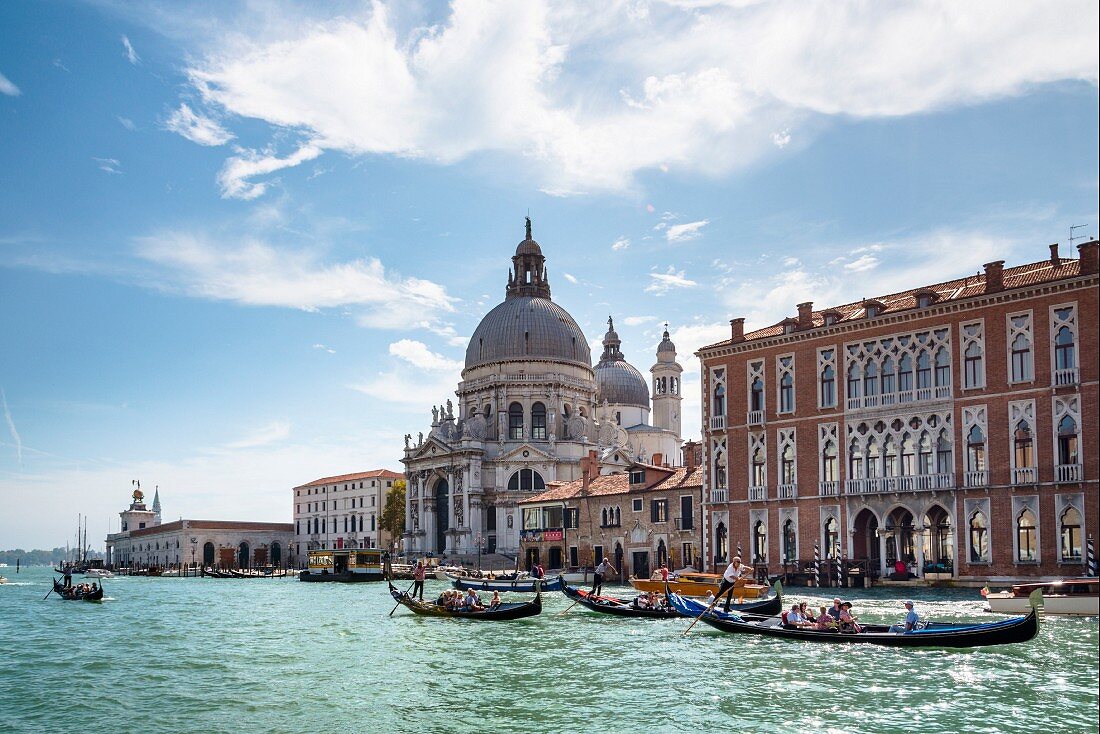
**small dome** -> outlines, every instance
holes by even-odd
[[[605,400],[612,405],[626,405],[650,410],[648,384],[639,371],[625,360],[620,359],[611,361],[600,360],[595,369],[597,389],[596,394],[597,403],[602,404]]]
[[[662,340],[659,345],[657,351],[658,354],[665,352],[676,352],[675,344],[670,340],[670,336],[666,324]]]
[[[583,332],[568,312],[549,299],[537,297],[516,296],[508,298],[490,311],[473,332],[466,352],[465,369],[488,363],[514,360],[541,359],[591,366],[591,352]]]
[[[517,245],[516,254],[517,256],[530,255],[536,255],[541,256],[542,254],[540,245],[535,241],[531,239],[526,239]]]

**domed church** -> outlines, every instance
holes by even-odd
[[[594,368],[586,336],[569,313],[552,300],[546,261],[539,244],[532,239],[530,219],[526,222],[526,237],[517,247],[508,276],[504,301],[486,314],[471,336],[455,398],[432,408],[430,432],[405,435],[406,511],[405,550],[412,553],[469,554],[479,551],[518,554],[521,530],[517,501],[545,489],[549,482],[566,482],[581,478],[580,460],[594,452],[603,474],[618,471],[637,463],[676,464],[680,455],[681,368],[666,327],[651,373],[653,392],[643,375],[625,359],[611,317],[603,341],[603,353]]]

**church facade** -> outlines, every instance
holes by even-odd
[[[468,554],[479,551],[518,554],[522,532],[518,502],[545,490],[549,483],[579,480],[581,459],[595,449],[602,472],[609,473],[642,461],[660,465],[678,461],[680,454],[681,368],[666,329],[652,369],[653,399],[644,376],[625,360],[611,318],[599,362],[594,367],[586,336],[570,314],[552,300],[546,262],[539,244],[533,240],[528,219],[526,237],[516,249],[506,287],[505,300],[486,314],[472,335],[466,351],[464,369],[453,399],[433,408],[430,432],[406,436],[403,461],[407,484],[404,550],[411,553]]]

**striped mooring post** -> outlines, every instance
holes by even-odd
[[[740,543],[739,542],[736,548],[736,556],[738,557],[742,557],[742,547]]]
[[[815,542],[814,547],[814,562],[813,566],[815,583],[819,588],[822,584],[821,582],[820,563],[820,557],[819,546]]]
[[[1097,576],[1097,566],[1093,538],[1091,534],[1089,534],[1086,543],[1086,564],[1087,576],[1093,577]]]
[[[838,554],[835,561],[836,569],[836,585],[838,588],[844,586],[843,557]]]

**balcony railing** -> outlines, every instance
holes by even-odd
[[[839,481],[821,481],[819,484],[819,496],[837,496],[839,493]]]
[[[955,484],[955,473],[938,473],[934,474],[849,479],[845,481],[845,491],[849,494],[871,494],[910,491],[927,491],[953,488]]]
[[[965,472],[964,477],[964,483],[966,487],[981,487],[988,486],[988,470],[974,470]]]
[[[760,410],[748,411],[746,421],[748,426],[763,426],[765,421],[764,416],[764,411]]]
[[[778,499],[793,499],[797,497],[797,483],[779,484],[778,491]]]
[[[726,427],[726,415],[716,415],[710,417],[710,430],[715,431],[724,430]]]
[[[1062,464],[1056,465],[1055,470],[1056,482],[1061,483],[1081,482],[1083,475],[1083,466],[1079,463],[1072,464]]]
[[[750,501],[762,500],[766,499],[766,486],[750,486],[748,489],[748,497]]]
[[[728,502],[728,489],[724,487],[722,488],[714,488],[711,492],[711,503],[724,503]]]
[[[1067,368],[1063,369],[1058,369],[1054,371],[1054,386],[1064,386],[1075,385],[1079,383],[1079,372],[1077,368]]]
[[[694,517],[676,517],[675,522],[676,530],[683,531],[694,530]]]
[[[952,387],[948,385],[932,387],[920,388],[914,390],[850,397],[846,398],[846,407],[849,412],[862,409],[872,409],[892,406],[898,404],[909,404],[917,402],[945,400],[952,398]]]
[[[1037,467],[1018,467],[1012,469],[1012,483],[1016,485],[1031,484],[1037,483]]]

